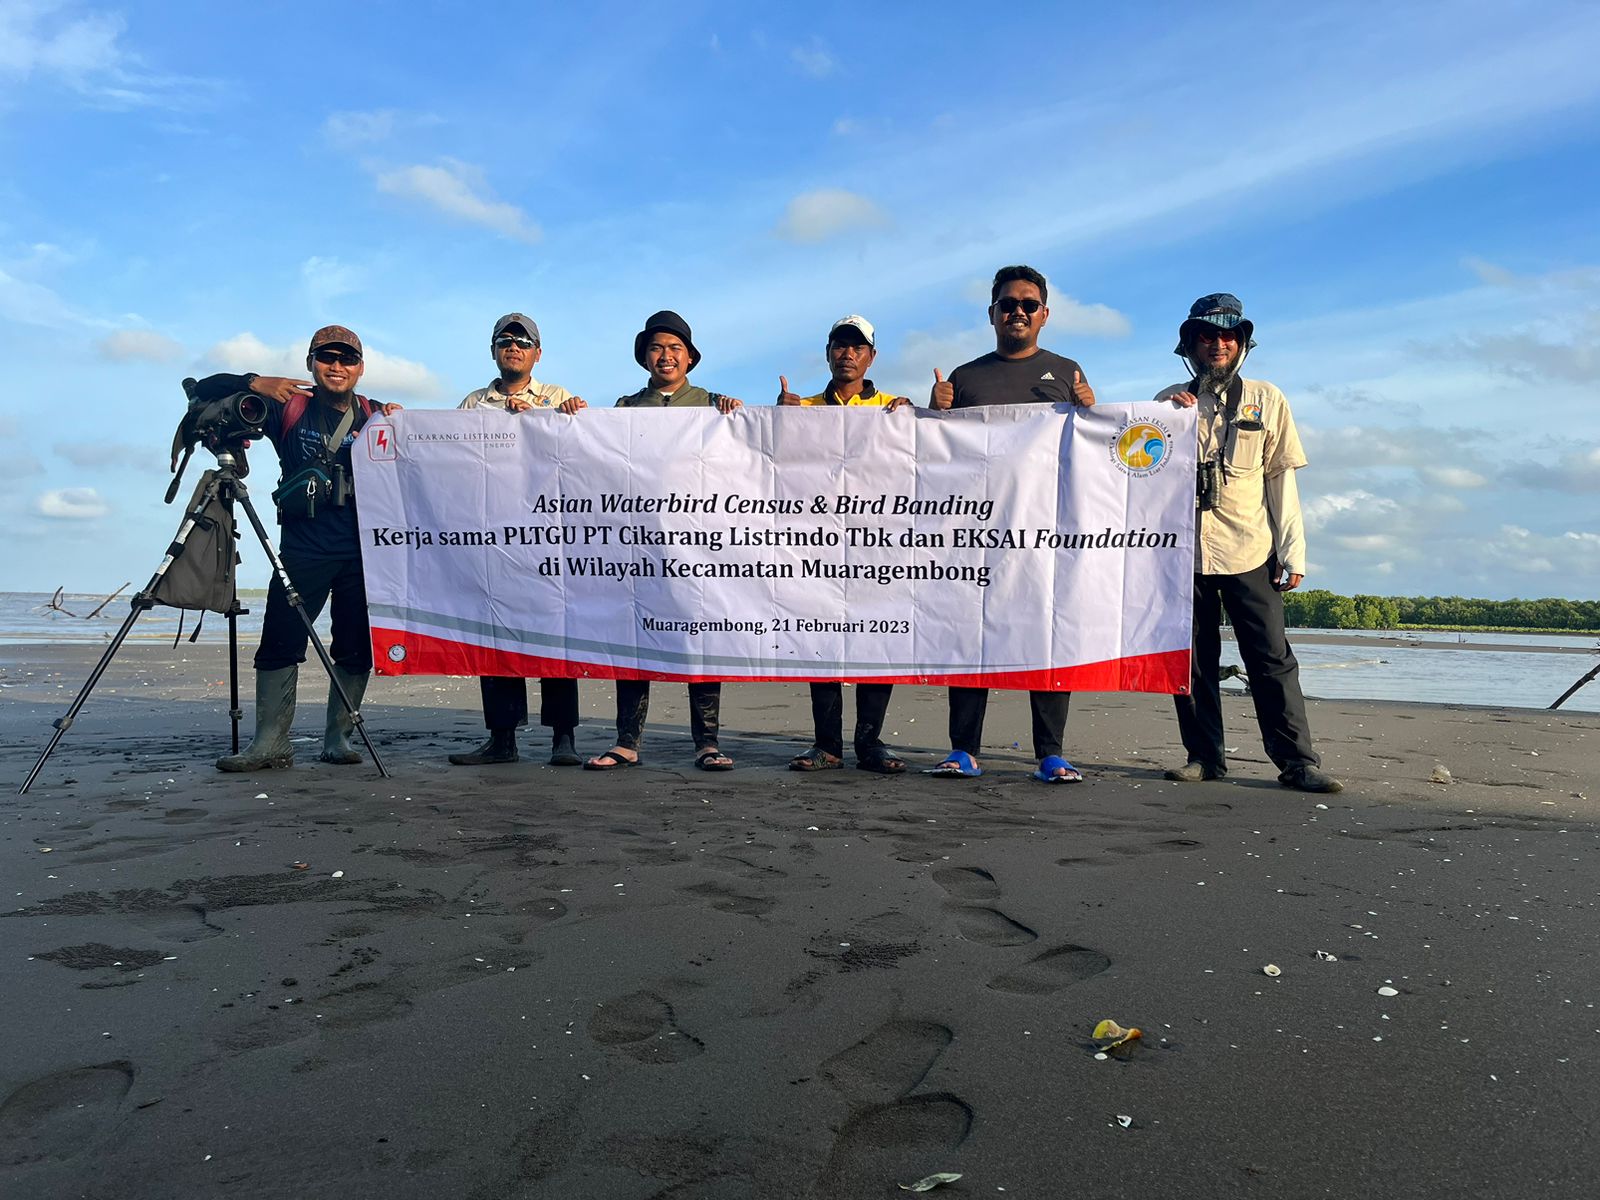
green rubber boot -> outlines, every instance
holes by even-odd
[[[327,708],[324,746],[319,756],[319,761],[341,765],[354,765],[363,761],[362,757],[349,740],[354,727],[350,715],[345,709],[335,688],[330,685]],[[359,710],[370,676],[370,672],[355,674],[335,665],[334,673],[354,708]]]
[[[295,713],[298,665],[256,673],[255,733],[251,742],[241,753],[220,758],[215,762],[218,769],[227,772],[251,772],[263,770],[292,768],[294,761],[289,735]]]

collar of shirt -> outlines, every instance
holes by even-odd
[[[823,393],[826,405],[845,405],[847,401],[840,398],[831,381]],[[870,379],[863,379],[863,389],[859,394],[859,398],[864,401],[869,401],[877,395],[877,390]]]
[[[525,398],[536,404],[541,397],[544,387],[539,381],[530,376],[527,385],[513,393],[507,393],[502,390],[502,380],[497,377],[489,384],[489,390],[493,396],[506,400]]]

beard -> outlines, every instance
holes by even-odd
[[[1197,392],[1222,396],[1235,379],[1242,361],[1242,352],[1236,349],[1229,360],[1220,366],[1197,363],[1200,367],[1196,377]]]

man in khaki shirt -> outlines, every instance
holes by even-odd
[[[553,409],[570,415],[586,407],[584,400],[557,386],[538,382],[531,375],[542,354],[537,323],[521,313],[509,313],[494,323],[490,349],[499,375],[489,386],[470,392],[457,407],[464,409],[487,407],[514,413],[538,408]],[[481,677],[480,686],[488,738],[477,750],[449,754],[452,765],[475,766],[503,764],[519,761],[515,730],[528,722],[527,681],[518,677]],[[578,765],[582,762],[575,748],[575,734],[579,721],[579,697],[577,679],[568,678],[541,679],[541,724],[552,729],[551,765]]]
[[[1187,764],[1165,772],[1168,779],[1190,783],[1227,775],[1220,691],[1220,610],[1226,608],[1246,670],[1265,749],[1278,768],[1281,785],[1310,793],[1339,792],[1343,784],[1322,771],[1311,741],[1297,661],[1285,635],[1281,592],[1297,589],[1306,571],[1305,538],[1294,472],[1307,463],[1286,397],[1271,383],[1241,378],[1238,372],[1254,343],[1252,326],[1235,296],[1217,293],[1197,300],[1180,328],[1177,353],[1192,370],[1190,381],[1164,389],[1156,398],[1198,408],[1200,487],[1194,584],[1193,646],[1190,695],[1174,697]]]

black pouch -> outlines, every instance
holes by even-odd
[[[282,521],[315,519],[319,509],[333,502],[333,480],[327,468],[321,465],[309,465],[285,479],[271,494]]]

